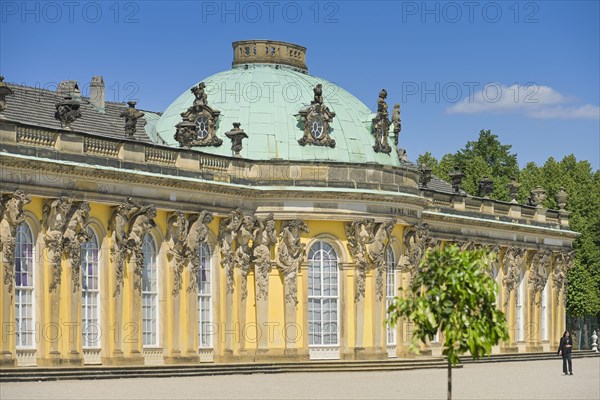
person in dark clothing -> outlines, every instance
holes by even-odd
[[[571,354],[572,354],[573,341],[569,331],[565,331],[560,341],[558,352],[559,355],[562,355],[563,365],[563,375],[573,375],[572,366]]]

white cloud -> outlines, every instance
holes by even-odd
[[[600,107],[588,104],[581,106],[559,106],[542,108],[537,110],[532,110],[526,114],[534,118],[546,119],[559,118],[570,118],[593,119],[600,119]]]
[[[560,93],[548,86],[541,86],[533,84],[508,86],[492,83],[485,86],[480,90],[476,90],[457,103],[447,108],[447,112],[457,114],[494,113],[504,114],[509,113],[520,113],[533,118],[547,119],[556,118],[600,119],[600,107],[589,104],[581,105],[572,104],[578,100]]]

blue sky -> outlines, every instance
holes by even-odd
[[[402,124],[400,144],[412,159],[428,150],[438,157],[461,147],[482,129],[491,129],[503,143],[512,144],[522,166],[529,161],[543,163],[550,155],[558,159],[573,152],[577,158],[589,160],[595,169],[600,168],[600,14],[599,1],[448,1],[404,1],[392,2],[329,1],[183,2],[138,1],[121,2],[63,1],[40,2],[4,1],[0,2],[0,72],[8,82],[53,88],[58,81],[75,78],[84,87],[94,75],[103,75],[107,88],[107,101],[125,101],[135,97],[139,108],[161,112],[180,94],[205,77],[231,67],[233,41],[261,38],[293,42],[308,47],[307,60],[310,73],[337,83],[375,110],[379,90],[388,89],[388,104],[402,103]]]

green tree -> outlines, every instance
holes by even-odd
[[[467,142],[466,146],[455,154],[455,158],[458,165],[466,174],[466,178],[464,182],[464,190],[474,195],[477,195],[480,180],[485,176],[491,178],[494,182],[494,190],[491,195],[492,198],[503,200],[509,200],[506,185],[512,177],[517,177],[519,170],[516,154],[511,153],[511,145],[505,145],[500,143],[498,136],[491,133],[491,130],[481,130],[477,140]]]
[[[419,165],[423,165],[429,167],[434,175],[444,180],[449,181],[449,173],[453,168],[455,164],[454,155],[450,154],[445,154],[439,162],[430,152],[426,152],[418,157],[417,162]]]
[[[566,208],[570,213],[569,218],[570,228],[582,234],[574,242],[573,247],[575,251],[575,267],[569,271],[566,308],[569,315],[579,317],[587,315],[600,315],[600,171],[594,171],[588,161],[578,161],[574,155],[569,155],[558,161],[551,157],[540,167],[533,163],[528,163],[521,171],[520,178],[521,186],[519,196],[520,202],[526,203],[529,191],[539,186],[546,190],[548,196],[543,205],[554,210],[559,208],[555,198],[559,189],[563,187],[569,195]]]
[[[438,160],[429,152],[426,152],[418,157],[417,161],[418,165],[421,165],[429,167],[432,171],[435,174],[439,166]]]
[[[494,190],[491,195],[492,198],[506,201],[510,200],[508,190],[506,186],[512,178],[518,176],[519,170],[516,154],[511,153],[511,145],[501,144],[497,135],[492,134],[490,130],[481,130],[477,140],[467,142],[466,146],[455,153],[445,154],[439,161],[428,152],[418,157],[418,162],[428,165],[432,169],[433,174],[446,181],[450,181],[448,174],[457,165],[466,175],[463,181],[463,190],[472,195],[478,195],[479,181],[486,176],[494,180]]]
[[[600,309],[600,299],[596,282],[591,275],[589,269],[577,262],[576,262],[573,268],[569,271],[568,276],[567,305],[567,309],[570,316],[577,317],[584,317],[588,315],[596,314],[598,309]]]
[[[485,272],[487,268],[485,254],[481,251],[462,251],[456,246],[447,246],[442,249],[428,252],[405,298],[396,297],[388,309],[388,322],[394,327],[400,317],[404,317],[414,324],[414,328],[411,345],[412,350],[418,352],[418,343],[433,339],[437,332],[441,331],[444,337],[443,354],[447,356],[448,364],[448,399],[451,400],[452,386],[452,366],[460,362],[459,356],[469,351],[473,358],[480,358],[491,353],[492,346],[509,338],[507,324],[504,314],[496,308],[496,282]]]
[[[492,198],[506,201],[510,200],[506,186],[512,177],[516,177],[521,185],[518,196],[519,203],[526,204],[531,190],[539,186],[546,190],[547,197],[543,205],[551,209],[559,209],[555,196],[562,186],[569,195],[566,209],[569,213],[570,228],[582,234],[574,241],[575,257],[575,267],[569,272],[568,280],[573,283],[567,293],[567,312],[572,315],[596,315],[600,322],[600,300],[590,300],[591,298],[600,299],[600,171],[594,170],[588,161],[578,161],[574,155],[569,155],[558,161],[551,156],[541,167],[530,161],[519,171],[516,154],[511,153],[511,146],[502,144],[490,130],[481,130],[477,141],[470,141],[461,149],[454,153],[445,154],[439,161],[428,152],[418,159],[431,167],[433,174],[446,181],[450,181],[449,172],[456,165],[464,172],[463,189],[471,195],[477,195],[479,180],[484,176],[490,177],[494,182]]]

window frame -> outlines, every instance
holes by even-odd
[[[309,347],[317,348],[322,347],[339,347],[341,344],[341,316],[340,312],[341,294],[341,281],[342,279],[339,262],[339,257],[335,245],[325,240],[316,240],[310,247],[307,253],[308,265],[307,277],[308,291],[307,296],[308,304],[307,317],[308,323]],[[324,315],[323,300],[335,299],[336,303],[336,328],[335,332],[336,342],[325,344],[325,337],[332,334],[326,333],[323,329],[324,321],[323,317]],[[335,262],[334,268],[336,279],[336,295],[323,296],[324,280],[324,261]],[[311,339],[318,333],[312,333],[310,329],[311,322],[311,299],[319,299],[320,309],[319,313],[321,328],[319,331],[319,343],[311,343]],[[321,255],[319,262],[319,289],[320,295],[311,295],[311,268],[313,264],[314,255],[311,257],[314,247],[318,245],[318,249],[313,253]],[[322,255],[330,252],[333,256],[326,260]],[[327,246],[331,249],[325,252],[324,246]],[[331,321],[326,322],[331,323]]]
[[[88,225],[87,230],[89,240],[82,243],[81,256],[81,301],[82,349],[101,349],[101,325],[102,321],[101,316],[101,291],[102,279],[100,258],[101,256],[101,246],[100,237],[92,227]],[[95,308],[96,324],[97,329],[96,336],[96,345],[90,345],[89,337],[94,335],[88,332],[86,341],[86,326],[90,325],[86,323],[84,317],[87,313],[84,310],[86,306],[90,307],[85,300],[85,292],[94,294],[96,298]],[[85,253],[95,250],[91,244],[95,240],[96,259],[94,260],[96,271],[95,277],[97,278],[97,288],[92,290],[86,289],[85,280],[86,276],[91,276],[87,274],[88,267],[86,263],[89,253]]]
[[[396,270],[396,259],[393,247],[388,245],[385,252],[386,260],[386,305],[385,310],[387,310],[392,303],[395,296],[397,287]],[[393,346],[397,345],[397,332],[395,327],[391,327],[388,322],[386,325],[386,346]],[[393,341],[390,341],[390,335],[393,335]]]
[[[30,224],[26,220],[17,226],[15,241],[14,264],[14,319],[16,327],[15,338],[16,350],[29,350],[36,349],[36,339],[35,335],[36,317],[36,299],[35,286],[36,272],[35,274],[36,245],[34,231]],[[22,297],[17,294],[20,292],[29,292],[31,299],[31,325],[30,330],[26,331],[25,335],[31,338],[31,343],[23,344],[21,328],[22,323],[17,323],[17,316],[23,314],[19,311],[23,309],[17,304]],[[31,271],[25,272],[31,281],[31,285],[25,286],[17,285],[17,274],[24,274],[17,271],[17,266],[21,267],[20,259],[30,259],[30,265]],[[22,252],[20,247],[25,245],[31,245],[31,250],[30,257],[23,256],[19,256]],[[26,227],[29,241],[20,245],[20,239],[22,236],[21,228]]]
[[[213,299],[213,290],[214,278],[213,280],[212,250],[209,244],[205,242],[200,244],[198,251],[199,263],[198,275],[196,278],[198,289],[197,295],[198,305],[197,313],[198,319],[198,333],[197,337],[199,349],[212,349],[214,345],[213,335],[209,333],[205,333],[202,328],[202,324],[207,322],[202,320],[202,299],[205,299],[208,305],[208,324],[213,324],[213,307],[212,303]],[[206,275],[208,278],[208,289],[206,294],[201,291],[203,287],[200,280],[203,270],[206,271]],[[203,335],[208,338],[208,342],[204,342]],[[203,261],[205,262],[206,268],[203,268]]]
[[[144,263],[142,273],[142,291],[141,295],[142,309],[142,328],[142,348],[160,348],[160,299],[159,258],[159,253],[157,241],[151,233],[147,233],[144,237],[142,244],[142,251],[144,259]],[[153,303],[155,310],[154,314],[155,340],[151,343],[146,343],[146,338],[148,333],[145,327],[145,316],[144,309],[146,306],[144,303],[144,296],[153,295]],[[156,282],[154,291],[144,290],[146,273],[146,269],[149,265],[150,259],[153,261],[150,265],[152,265],[154,269],[154,275],[153,277]],[[152,257],[148,257],[146,244],[151,244]]]

